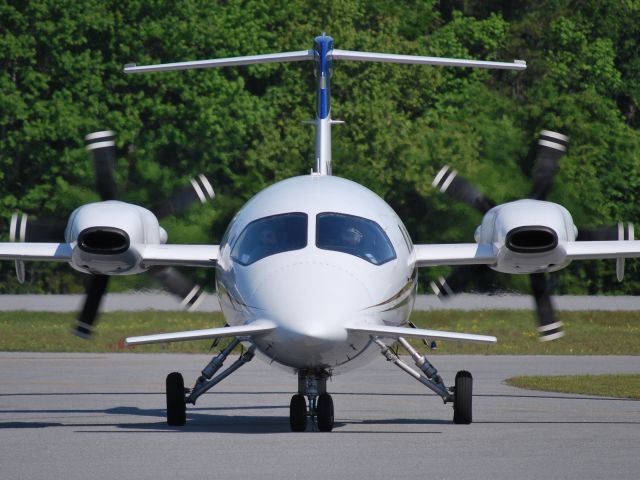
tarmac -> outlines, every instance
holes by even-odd
[[[336,404],[336,427],[332,433],[288,431],[288,403],[297,386],[295,375],[255,359],[198,400],[198,404],[188,410],[186,427],[168,427],[165,422],[164,378],[170,371],[182,371],[189,386],[209,359],[204,355],[144,354],[0,353],[0,479],[214,478],[219,479],[261,478],[438,479],[460,478],[493,479],[589,478],[632,479],[640,478],[640,401],[635,400],[527,391],[507,386],[504,380],[515,375],[639,373],[640,356],[435,356],[432,360],[448,384],[458,370],[470,370],[474,377],[474,424],[453,425],[451,408],[420,384],[381,357],[367,366],[334,377],[328,386]]]
[[[508,294],[460,294],[444,302],[440,300],[434,295],[417,295],[414,310],[481,310],[486,309],[509,310],[529,310],[534,308],[534,298],[528,295]],[[130,293],[111,293],[105,296],[101,309],[103,311],[140,311],[144,310],[177,311],[182,309],[178,300],[172,295],[155,291],[142,291]],[[0,295],[0,311],[14,311],[18,310],[66,312],[79,311],[84,301],[84,295]],[[640,310],[640,297],[630,296],[567,296],[552,296],[555,309],[562,311],[599,310],[610,311],[631,311]],[[197,311],[204,312],[220,311],[220,307],[217,296],[208,293],[197,307]]]

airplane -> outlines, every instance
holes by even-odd
[[[573,260],[640,257],[640,240],[575,241],[578,231],[568,210],[559,204],[537,199],[523,199],[494,206],[486,211],[472,243],[438,244],[414,244],[401,219],[381,197],[358,183],[332,175],[331,134],[330,81],[335,61],[360,61],[441,66],[525,70],[525,61],[497,62],[342,50],[334,48],[332,37],[322,33],[309,50],[153,65],[124,65],[125,74],[225,67],[280,62],[314,62],[317,81],[315,164],[309,174],[282,180],[257,193],[236,213],[218,245],[170,244],[155,214],[140,206],[109,199],[79,207],[69,217],[62,242],[0,242],[0,259],[22,262],[37,260],[67,262],[72,268],[95,275],[123,275],[140,273],[156,267],[179,266],[215,268],[217,292],[227,327],[129,337],[126,345],[227,338],[231,342],[203,368],[192,389],[185,389],[183,374],[174,371],[166,377],[167,424],[180,427],[186,424],[187,404],[195,405],[196,399],[258,355],[267,361],[286,367],[297,375],[298,384],[289,404],[289,420],[291,431],[305,431],[309,426],[325,433],[334,429],[334,404],[326,385],[329,378],[365,364],[380,354],[453,406],[453,423],[472,424],[473,377],[466,369],[457,373],[452,386],[447,386],[435,366],[409,343],[408,338],[495,344],[495,336],[414,328],[409,319],[417,292],[418,268],[445,265],[485,265],[496,271],[511,274],[528,274],[554,271],[565,267]],[[239,344],[245,349],[224,371],[223,363]],[[416,366],[410,366],[393,347],[397,344],[408,353]],[[453,176],[442,179],[452,185]],[[552,148],[563,147],[556,141]]]

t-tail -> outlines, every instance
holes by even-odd
[[[314,39],[314,49],[297,51],[216,59],[141,66],[134,64],[127,64],[124,68],[125,73],[137,73],[212,68],[270,63],[309,61],[315,61],[317,84],[317,103],[315,123],[316,131],[315,160],[315,175],[331,175],[332,154],[331,141],[331,125],[338,122],[331,119],[330,96],[330,82],[334,60],[364,61],[384,63],[394,63],[456,67],[466,67],[496,69],[526,70],[526,62],[519,60],[511,62],[498,62],[423,56],[365,52],[334,49],[333,38],[323,33]]]

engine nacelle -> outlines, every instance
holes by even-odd
[[[147,269],[143,264],[138,248],[143,245],[167,243],[167,233],[159,224],[155,215],[147,209],[136,205],[111,200],[84,205],[75,210],[70,217],[65,232],[65,240],[72,245],[71,266],[75,269],[86,273],[115,275],[139,273]]]
[[[497,263],[490,268],[505,273],[533,273],[554,271],[565,267],[570,263],[566,258],[565,244],[569,241],[575,241],[577,229],[568,210],[560,205],[550,202],[526,199],[498,205],[487,212],[475,233],[476,241],[492,245],[497,254]]]

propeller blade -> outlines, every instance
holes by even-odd
[[[12,216],[10,226],[10,242],[33,242],[56,243],[65,241],[64,234],[66,227],[66,221],[55,218],[48,218],[32,219],[26,214],[20,214],[16,212]]]
[[[93,332],[99,307],[108,285],[109,276],[105,275],[91,275],[87,281],[86,286],[86,296],[84,305],[79,317],[73,333],[78,336],[85,339],[89,339]]]
[[[445,193],[460,201],[469,205],[477,210],[483,215],[496,205],[494,201],[487,197],[469,181],[458,175],[458,172],[449,166],[444,166],[435,177],[432,184],[434,188],[438,188],[440,192]]]
[[[546,275],[543,273],[530,274],[530,279],[532,290],[536,305],[536,310],[538,318],[539,324],[538,328],[540,341],[549,341],[557,339],[564,335],[563,324],[561,321],[557,321],[554,310],[551,298],[550,289],[548,285]]]
[[[181,298],[181,307],[187,310],[191,311],[195,310],[206,296],[201,286],[195,284],[172,267],[160,267],[149,270],[154,277],[163,287],[167,291]]]
[[[576,240],[581,241],[600,241],[623,240],[634,240],[634,224],[631,222],[620,222],[616,225],[606,226],[601,226],[589,229],[590,228],[579,228]]]
[[[115,164],[116,159],[115,154],[114,132],[110,131],[101,131],[89,134],[85,138],[85,143],[86,149],[92,153],[96,177],[97,190],[102,200],[116,200],[116,184],[114,176]]]
[[[559,133],[551,131],[543,130],[537,143],[537,154],[533,171],[533,190],[530,198],[541,200],[545,200],[548,196],[553,186],[554,179],[558,171],[560,158],[565,154],[568,144],[568,137]]]
[[[627,240],[634,240],[635,238],[634,224],[631,222],[618,222],[617,226],[603,226],[592,229],[579,229],[577,239],[579,241],[599,241],[616,240],[620,241]],[[625,258],[618,258],[616,261],[616,277],[619,282],[622,282],[624,278],[625,262]]]
[[[458,292],[465,291],[467,286],[475,279],[479,278],[486,269],[485,265],[469,265],[456,267],[448,278],[440,277],[435,281],[431,281],[430,285],[434,293],[443,301],[452,298]]]
[[[50,218],[40,219],[29,219],[28,215],[15,212],[12,216],[10,223],[9,241],[14,242],[41,242],[50,243],[64,242],[64,232],[67,224],[63,220]],[[24,284],[26,277],[25,266],[24,262],[20,260],[15,261],[16,276],[19,283]]]
[[[172,194],[169,199],[156,205],[152,210],[158,218],[162,218],[171,215],[177,216],[181,215],[194,204],[199,202],[203,204],[214,199],[215,195],[214,189],[205,175],[201,174],[191,179],[189,185],[176,190]]]
[[[15,265],[16,275],[18,283],[23,284],[24,284],[26,277],[25,265],[24,261],[19,260],[15,260]]]

